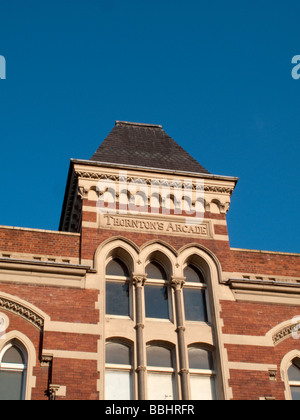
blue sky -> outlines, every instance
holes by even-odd
[[[239,176],[228,215],[230,242],[232,247],[292,252],[300,252],[299,228],[300,81],[291,78],[292,56],[300,54],[299,1],[197,0],[121,0],[42,0],[2,0],[0,8],[0,55],[5,56],[7,64],[7,80],[0,80],[1,111],[0,115],[1,143],[0,166],[1,192],[0,225],[5,225],[57,230],[60,217],[70,158],[89,159],[117,121],[122,120],[162,124],[166,132],[170,135],[213,174]]]

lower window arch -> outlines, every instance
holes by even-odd
[[[24,400],[25,398],[26,377],[27,371],[27,353],[23,345],[16,340],[14,340],[5,345],[0,354],[0,400]]]
[[[132,355],[132,347],[128,344],[123,343],[116,341],[108,341],[106,344],[106,362],[105,385],[105,400],[129,400],[133,399],[133,378]]]
[[[173,356],[173,352],[170,348],[157,344],[159,345],[149,345],[147,348],[147,370],[148,400],[173,400],[177,399],[177,393],[175,379],[175,373]]]

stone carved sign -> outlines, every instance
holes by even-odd
[[[200,224],[187,224],[177,219],[173,219],[163,220],[162,218],[156,219],[154,217],[144,218],[128,215],[125,216],[121,215],[113,215],[105,214],[100,216],[100,228],[127,230],[136,232],[141,231],[149,233],[157,233],[169,235],[185,235],[193,237],[198,237],[211,238],[211,227],[209,221],[205,221]]]

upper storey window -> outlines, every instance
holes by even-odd
[[[130,298],[129,279],[130,281],[129,271],[127,267],[123,261],[117,258],[111,260],[108,264],[106,268],[106,314],[110,315],[125,316],[130,316]]]
[[[166,272],[162,266],[158,262],[154,261],[147,265],[146,271],[147,275],[147,280],[145,288],[145,309],[147,318],[168,319],[170,318],[169,301],[169,294],[170,292],[167,285],[167,276]]]
[[[206,300],[206,294],[207,286],[205,283],[204,277],[201,271],[194,265],[191,264],[186,267],[184,271],[184,275],[186,278],[186,283],[183,291],[185,312],[185,317],[186,321],[208,322],[208,316]]]

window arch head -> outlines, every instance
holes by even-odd
[[[144,256],[142,254],[142,258],[145,262],[145,272],[147,273],[148,279],[161,280],[165,281],[170,279],[173,274],[173,269],[174,261],[173,257],[170,252],[170,250],[166,248],[166,246],[156,242],[150,245],[152,249],[156,248],[157,249]]]
[[[146,268],[146,272],[148,279],[153,279],[167,281],[167,275],[165,270],[163,266],[158,262],[154,260],[148,264]]]
[[[0,354],[0,400],[23,400],[25,396],[26,375],[27,359],[27,353],[23,345],[16,341],[12,341],[3,348]]]
[[[184,270],[184,277],[186,277],[186,282],[199,283],[205,283],[205,280],[203,275],[199,268],[193,264],[189,264]]]
[[[125,365],[131,365],[131,347],[126,344],[115,342],[108,342],[106,345],[106,363],[110,364]]]
[[[213,370],[213,361],[212,352],[206,349],[199,345],[196,345],[189,347],[188,351],[189,361],[189,365],[190,369],[207,370]]]
[[[115,257],[117,258],[114,258],[107,264],[106,269],[106,275],[109,276],[120,277],[124,277],[128,278],[129,276],[129,272],[128,268],[124,262],[119,258]]]
[[[147,366],[157,367],[172,368],[173,368],[172,351],[172,350],[166,347],[159,345],[150,345],[147,349]]]
[[[12,364],[25,365],[25,358],[23,352],[16,345],[10,344],[1,359],[1,363],[4,364]]]

